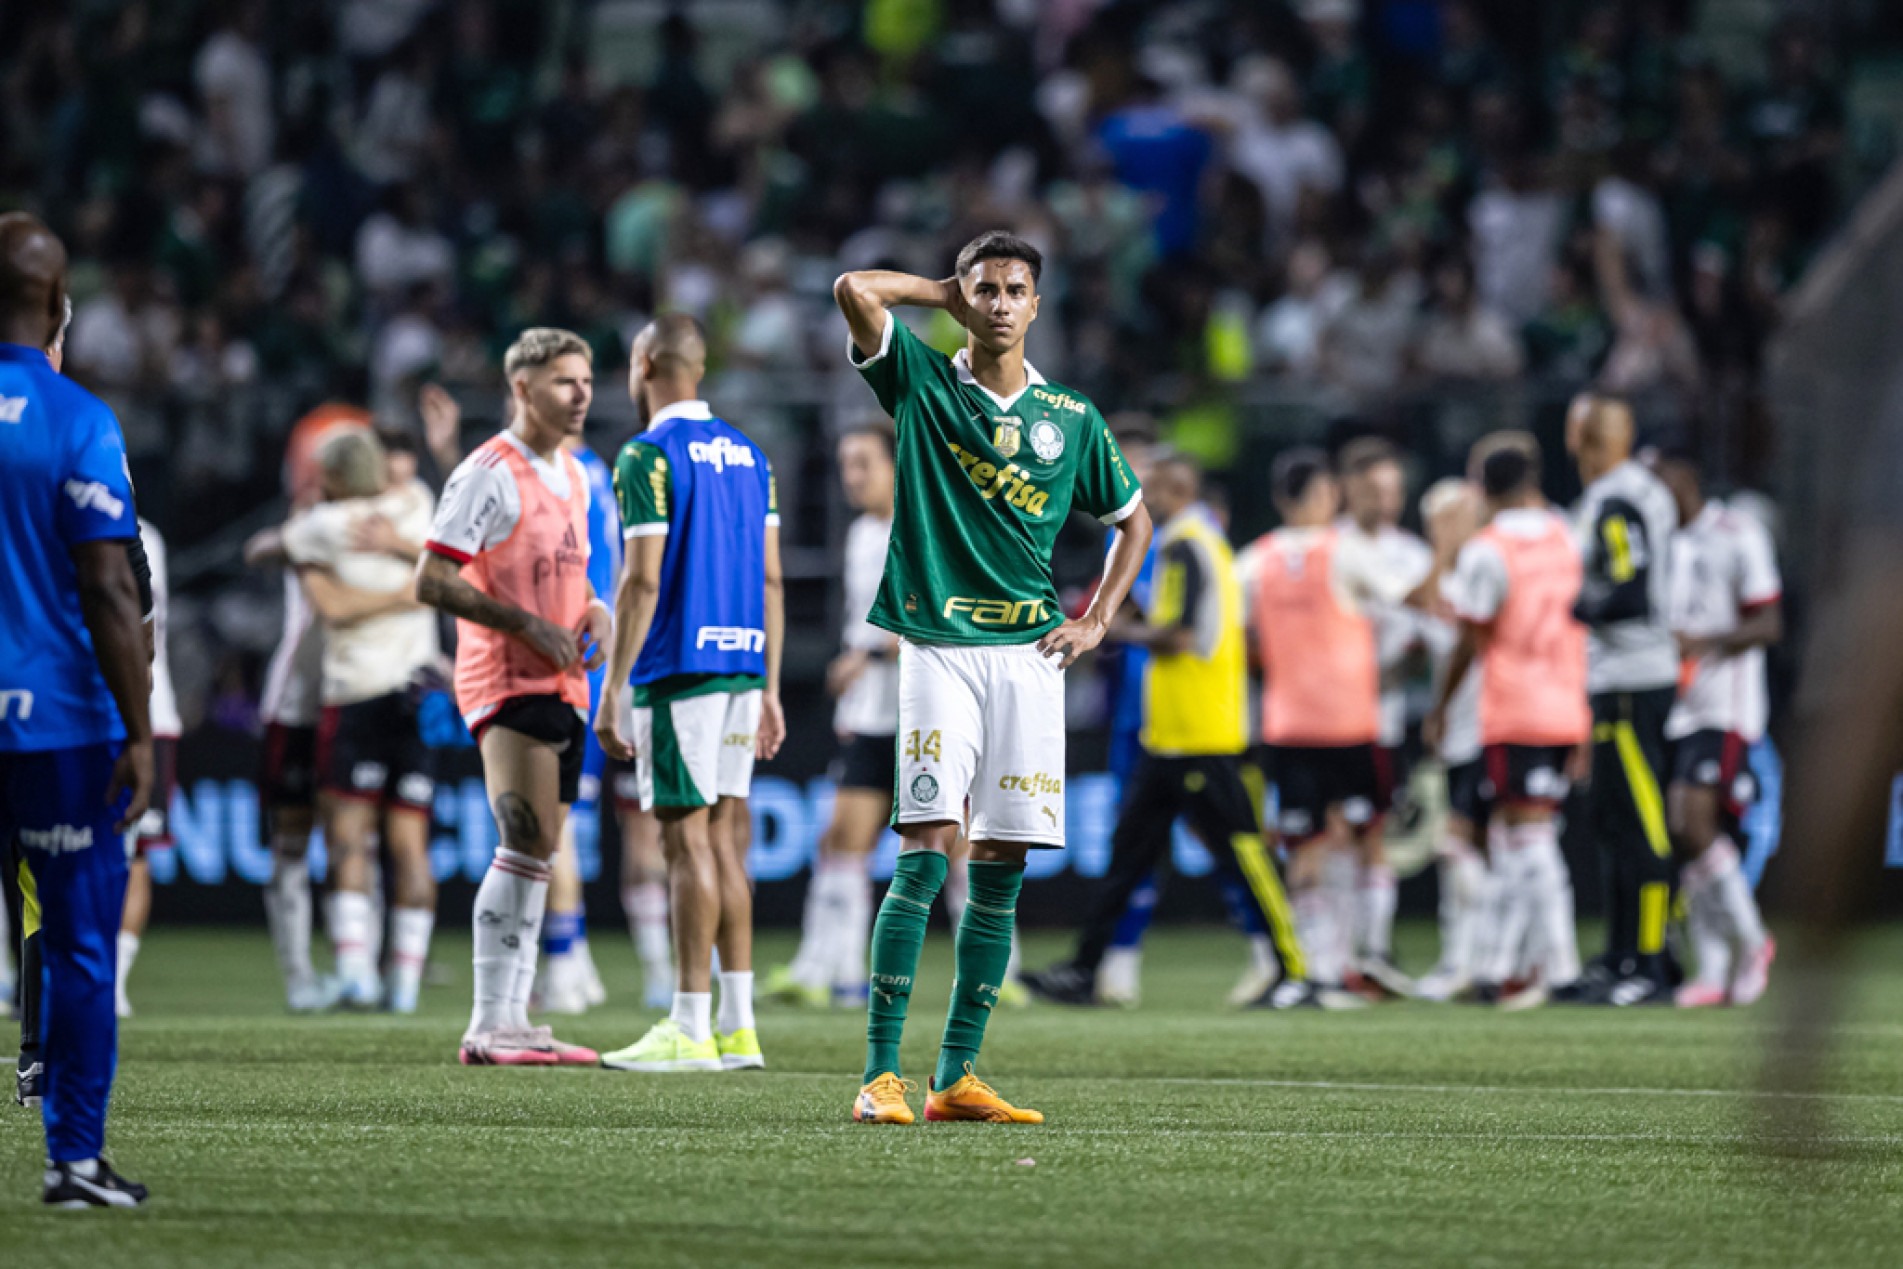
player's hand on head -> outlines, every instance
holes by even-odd
[[[761,718],[756,736],[755,755],[757,760],[769,760],[776,756],[785,740],[786,727],[782,705],[777,696],[765,695],[762,701]]]
[[[940,284],[944,291],[944,309],[962,327],[968,327],[970,313],[958,278],[954,276],[943,280]]]
[[[574,633],[542,618],[533,617],[518,636],[530,649],[547,660],[558,670],[565,670],[576,663],[581,657],[578,639]]]
[[[149,808],[155,783],[153,746],[150,738],[142,741],[127,741],[114,766],[105,795],[108,806],[115,804],[121,796],[129,796],[125,811],[115,826],[119,833],[128,832],[139,823]]]
[[[1060,669],[1067,669],[1083,654],[1097,647],[1105,636],[1107,625],[1103,622],[1086,618],[1079,618],[1064,623],[1041,638],[1037,645],[1041,654],[1047,657],[1058,656]]]

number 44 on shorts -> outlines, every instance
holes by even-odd
[[[942,761],[941,744],[941,730],[935,729],[927,733],[915,729],[907,733],[904,740],[903,753],[904,760],[916,762],[926,757],[934,761]]]

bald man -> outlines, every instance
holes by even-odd
[[[1588,687],[1594,716],[1587,826],[1604,859],[1608,899],[1607,951],[1561,999],[1627,1005],[1669,1001],[1665,937],[1674,872],[1663,791],[1670,774],[1666,725],[1676,697],[1679,653],[1669,622],[1668,546],[1679,524],[1673,495],[1653,473],[1632,459],[1636,428],[1630,405],[1615,398],[1586,393],[1571,403],[1565,437],[1585,487],[1573,523],[1586,571],[1575,614],[1590,629]]]
[[[616,600],[614,647],[597,706],[594,730],[608,756],[635,762],[641,804],[660,818],[670,888],[677,983],[670,1014],[634,1044],[601,1058],[609,1068],[645,1072],[733,1071],[765,1066],[753,1019],[752,900],[745,864],[750,835],[748,799],[755,760],[774,757],[786,731],[778,695],[783,619],[777,509],[770,466],[759,446],[714,414],[698,394],[706,357],[703,331],[690,316],[662,315],[641,332],[633,346],[630,386],[647,429],[627,444],[616,462],[615,481],[627,549]],[[717,946],[720,956],[720,1015],[713,1019],[711,959]]]
[[[66,308],[66,255],[62,244],[34,218],[18,213],[0,216],[0,542],[0,569],[12,587],[0,613],[0,840],[15,842],[37,898],[45,983],[43,1116],[46,1134],[45,1204],[63,1207],[134,1207],[146,1199],[145,1187],[118,1177],[102,1157],[106,1115],[116,1059],[114,952],[129,873],[123,835],[144,815],[154,785],[149,666],[138,587],[126,548],[139,533],[118,422],[104,403],[58,374],[45,352],[56,343]]]

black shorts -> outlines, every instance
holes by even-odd
[[[422,739],[417,703],[407,692],[397,692],[346,705],[324,707],[317,730],[316,765],[320,790],[333,796],[428,814],[432,806],[435,788],[433,755]]]
[[[555,695],[510,697],[472,729],[478,743],[490,727],[500,726],[554,747],[559,757],[559,799],[562,804],[572,806],[578,797],[586,752],[587,722],[574,706]]]
[[[1487,746],[1483,752],[1484,779],[1482,786],[1483,800],[1490,806],[1542,806],[1557,807],[1565,801],[1571,789],[1566,769],[1571,750],[1564,746],[1529,746],[1497,744]]]
[[[1449,811],[1476,825],[1482,824],[1487,817],[1488,803],[1485,794],[1485,763],[1480,757],[1474,760],[1449,767],[1446,771]]]
[[[167,848],[174,844],[168,811],[177,785],[177,764],[178,738],[167,736],[154,738],[154,783],[148,808],[136,828],[136,853],[142,857],[151,848]]]
[[[273,832],[273,813],[279,810],[309,810],[316,798],[316,727],[295,726],[273,722],[266,725],[258,787],[261,804],[260,827],[261,839],[268,842]]]
[[[1278,789],[1279,810],[1276,827],[1283,838],[1296,845],[1325,831],[1329,811],[1338,809],[1351,829],[1361,830],[1378,822],[1392,795],[1384,753],[1372,744],[1335,747],[1267,746],[1266,769]]]
[[[1672,769],[1672,783],[1717,790],[1724,815],[1734,823],[1757,801],[1759,794],[1757,779],[1748,762],[1749,745],[1740,734],[1702,729],[1675,742]]]
[[[896,738],[891,736],[853,734],[844,741],[837,756],[829,767],[829,775],[836,788],[868,790],[891,797],[895,788],[897,771]]]

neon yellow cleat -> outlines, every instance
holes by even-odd
[[[738,1029],[726,1035],[716,1035],[715,1040],[722,1070],[762,1069],[766,1066],[756,1030],[750,1027]]]
[[[777,966],[770,972],[761,988],[761,995],[778,1003],[815,1008],[828,1008],[831,1003],[831,991],[825,986],[816,987],[801,982],[793,976],[789,966]]]
[[[1001,985],[998,992],[997,1003],[1005,1008],[1020,1009],[1028,1007],[1033,1001],[1028,989],[1015,974],[1009,974]]]
[[[900,1079],[896,1074],[888,1072],[880,1075],[861,1089],[854,1104],[853,1117],[856,1122],[909,1125],[915,1122],[915,1116],[906,1099],[907,1093],[916,1091],[916,1083]]]
[[[1011,1106],[991,1088],[976,1077],[971,1066],[967,1063],[964,1076],[946,1090],[928,1089],[925,1111],[927,1121],[976,1121],[997,1123],[1042,1124],[1045,1116],[1039,1111]]]
[[[611,1069],[648,1073],[668,1073],[723,1070],[722,1057],[718,1046],[712,1037],[697,1043],[670,1017],[655,1024],[640,1041],[621,1050],[601,1055],[601,1065]]]

